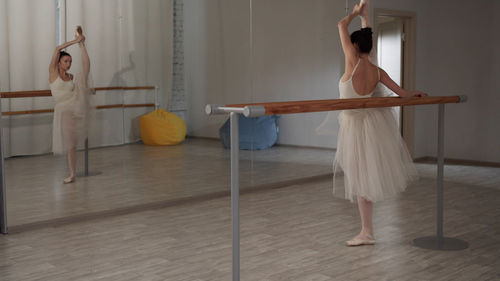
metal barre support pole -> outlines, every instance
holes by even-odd
[[[443,202],[444,198],[443,194],[444,182],[444,105],[439,105],[438,114],[438,152],[437,175],[437,239],[438,247],[441,248],[443,240]]]
[[[86,138],[85,141],[85,169],[84,176],[88,177],[88,165],[89,167],[88,160],[88,138]]]
[[[84,172],[80,174],[79,172],[78,175],[79,176],[86,176],[84,177],[99,175],[103,173],[101,172],[89,172],[89,145],[88,136],[85,140],[84,147]]]
[[[219,114],[230,113],[237,113],[242,114],[246,117],[256,117],[265,115],[266,111],[264,106],[256,106],[234,107],[229,107],[211,104],[207,104],[205,108],[205,111],[207,115]]]
[[[413,240],[413,244],[421,248],[437,250],[462,250],[468,248],[468,243],[462,240],[443,236],[443,202],[444,194],[443,196],[444,180],[444,104],[439,104],[438,119],[438,144],[437,179],[437,235],[417,238]]]
[[[239,114],[231,111],[230,116],[230,135],[231,157],[231,197],[232,219],[232,269],[233,281],[240,281],[240,248],[239,225],[239,119]]]
[[[6,197],[5,174],[4,164],[3,143],[3,134],[2,115],[0,111],[0,169],[0,186],[1,184],[0,191],[0,233],[4,234],[8,234],[7,223],[7,212]],[[0,99],[0,109],[1,107],[1,97]]]
[[[155,102],[155,109],[156,111],[159,107],[158,96],[158,89],[159,87],[155,85],[155,94],[154,98]]]
[[[230,143],[231,181],[231,208],[232,230],[232,281],[240,281],[240,234],[239,211],[239,114],[245,114],[245,109],[243,108],[234,108],[208,104],[205,108],[206,115],[230,113]],[[251,110],[246,110],[247,113],[257,112]],[[256,111],[259,112],[264,112],[263,108]]]

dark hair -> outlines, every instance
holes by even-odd
[[[372,39],[372,30],[370,27],[366,27],[354,32],[350,35],[350,38],[352,43],[357,45],[361,53],[370,53],[373,44]]]
[[[68,53],[64,51],[60,51],[59,54],[59,61],[63,58],[61,57],[67,56],[71,57],[72,56]]]

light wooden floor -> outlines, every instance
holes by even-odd
[[[500,168],[445,166],[445,235],[469,241],[470,247],[464,251],[444,252],[419,249],[410,244],[413,238],[435,234],[435,165],[417,164],[422,178],[399,197],[375,205],[375,225],[378,244],[372,247],[348,248],[342,244],[359,230],[356,205],[331,196],[331,178],[320,176],[329,173],[332,153],[319,150],[279,147],[260,154],[242,153],[243,162],[250,167],[253,159],[254,171],[243,176],[244,185],[255,190],[241,196],[241,280],[500,280]],[[217,198],[187,201],[181,204],[117,216],[97,218],[85,221],[0,236],[0,280],[216,280],[231,280],[231,230],[229,197],[222,194]],[[88,211],[92,212],[137,205],[203,192],[207,194],[227,189],[227,151],[222,150],[217,142],[202,140],[189,140],[186,145],[170,148],[171,162],[167,161],[164,150],[136,145],[95,150],[94,165],[103,175],[80,180],[73,186],[61,186],[53,174],[61,173],[56,167],[49,168],[35,157],[8,160],[9,218],[22,223]],[[25,191],[12,190],[14,174],[37,169],[53,169],[52,186],[31,185],[32,191],[17,180],[14,186]],[[287,186],[268,184],[314,175],[319,177]],[[183,171],[192,169],[185,177],[178,177],[166,171]],[[13,197],[22,199],[23,207],[13,206]],[[32,172],[34,178],[42,180],[47,177]],[[33,214],[30,219],[22,218],[24,214]],[[155,187],[145,186],[149,179]],[[106,183],[96,178],[107,177]],[[265,169],[255,168],[262,163]],[[91,198],[98,202],[85,202]],[[130,167],[140,170],[129,171]]]
[[[8,225],[14,229],[18,226],[64,218],[76,219],[80,217],[86,218],[91,214],[100,215],[107,212],[132,208],[148,208],[185,198],[191,198],[221,192],[228,192],[230,181],[230,151],[222,148],[220,141],[201,139],[189,139],[182,145],[167,147],[153,147],[136,144],[94,150],[90,150],[90,173],[100,173],[95,176],[77,178],[77,182],[67,185],[63,184],[62,180],[67,174],[65,158],[50,155],[13,158],[5,161],[5,167],[8,205]],[[272,149],[252,152],[241,150],[240,175],[242,188],[247,188],[323,175],[331,173],[330,163],[335,152],[326,150],[277,147]],[[83,170],[83,157],[79,157],[79,170]]]

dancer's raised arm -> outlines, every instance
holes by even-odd
[[[55,80],[59,74],[58,73],[58,65],[60,57],[60,52],[64,49],[74,44],[78,43],[83,39],[79,37],[78,37],[74,39],[74,40],[66,42],[56,47],[52,56],[52,58],[49,67],[49,81],[51,82]]]
[[[338,27],[341,40],[342,46],[346,61],[346,68],[349,64],[353,64],[357,60],[356,55],[356,49],[352,42],[351,43],[348,27],[352,20],[361,13],[364,7],[364,4],[356,4],[351,14],[348,15],[338,22]]]
[[[363,28],[371,27],[370,20],[370,16],[369,18],[370,12],[370,0],[361,0],[360,4],[364,5],[359,16],[360,16],[362,27]]]

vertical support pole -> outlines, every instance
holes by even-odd
[[[8,233],[7,228],[7,215],[6,194],[6,190],[4,174],[5,175],[4,163],[3,144],[3,134],[2,115],[0,110],[0,186],[1,184],[0,191],[0,231],[3,235]],[[1,97],[0,99],[0,108],[1,110]]]
[[[456,238],[444,237],[443,232],[443,204],[444,198],[443,194],[444,184],[444,108],[445,104],[439,104],[438,111],[438,146],[437,169],[437,235],[417,238],[413,240],[415,246],[426,249],[450,251],[455,250],[462,250],[468,248],[468,244],[467,242]]]
[[[88,136],[85,140],[84,147],[85,145],[84,156],[84,173],[82,174],[78,174],[78,176],[84,176],[86,177],[93,176],[101,174],[102,173],[97,171],[91,172],[89,172],[89,165],[90,167],[89,160],[89,143]]]
[[[239,119],[239,114],[232,112],[230,114],[230,124],[231,158],[231,197],[232,219],[232,267],[233,281],[240,281],[240,250],[239,227]]]
[[[154,96],[155,94],[154,98],[155,104],[155,109],[156,111],[159,107],[158,98],[158,86],[155,86],[155,91]]]
[[[122,144],[124,144],[126,143],[125,130],[125,108],[125,90],[122,88],[122,123]]]
[[[438,115],[438,146],[437,185],[437,235],[438,247],[441,248],[443,241],[443,189],[444,165],[444,104],[439,104]]]
[[[88,160],[89,156],[88,158],[89,151],[88,142],[88,138],[86,138],[85,143],[85,174],[84,174],[86,177],[89,176],[88,168],[89,166]]]

